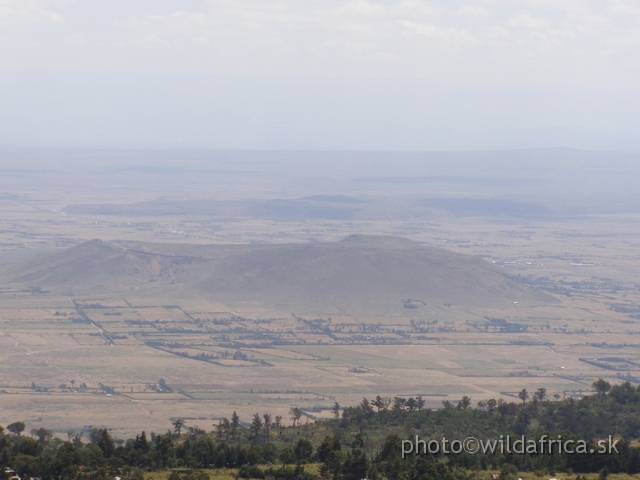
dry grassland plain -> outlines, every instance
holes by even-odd
[[[558,303],[525,307],[515,301],[505,308],[418,305],[419,316],[408,309],[399,316],[304,315],[251,301],[229,304],[212,301],[178,285],[164,286],[152,297],[134,285],[121,295],[99,290],[83,296],[58,295],[0,280],[0,425],[25,420],[28,430],[44,426],[60,435],[93,427],[108,427],[121,439],[145,430],[166,431],[176,416],[207,430],[235,410],[245,422],[257,411],[289,418],[290,407],[301,407],[307,421],[330,416],[333,404],[349,405],[374,396],[423,396],[432,409],[467,395],[475,401],[490,398],[515,398],[518,390],[545,387],[550,396],[582,395],[596,378],[640,383],[640,231],[640,213],[635,206],[536,216],[501,215],[488,212],[460,214],[445,209],[413,210],[405,204],[407,196],[435,198],[509,198],[563,206],[563,190],[508,183],[530,175],[510,170],[493,183],[444,181],[392,183],[362,181],[372,175],[338,170],[330,176],[318,160],[308,174],[285,155],[267,174],[253,174],[247,165],[221,162],[219,169],[201,175],[196,158],[183,173],[127,169],[128,154],[114,154],[116,168],[97,153],[85,153],[103,167],[77,170],[84,156],[64,154],[64,167],[47,172],[39,166],[46,153],[24,154],[32,167],[4,172],[0,184],[0,261],[7,266],[42,253],[57,252],[91,239],[192,244],[304,243],[339,240],[354,233],[397,236],[464,254],[479,256],[499,271],[553,294]],[[312,195],[346,195],[373,203],[369,210],[343,218],[301,217],[297,214],[257,214],[171,210],[162,199],[232,202],[303,198]],[[126,205],[154,201],[162,212],[128,210],[118,213],[67,210],[72,205]],[[494,179],[496,170],[479,170],[476,165],[465,177]],[[444,166],[434,163],[432,176],[448,174]],[[597,200],[574,200],[572,205],[595,205]],[[580,159],[567,159],[566,176]],[[408,165],[401,178],[414,178]]]

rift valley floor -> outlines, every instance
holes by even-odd
[[[143,430],[165,431],[176,416],[207,430],[236,410],[245,421],[257,411],[288,416],[290,407],[300,407],[308,421],[328,416],[334,403],[353,404],[365,397],[422,395],[433,409],[468,394],[473,400],[514,396],[522,388],[546,387],[550,395],[581,395],[597,377],[640,383],[640,262],[638,229],[640,209],[630,177],[636,178],[633,157],[555,150],[479,154],[397,154],[392,168],[384,154],[209,153],[4,151],[0,195],[0,424],[23,420],[29,429],[44,426],[60,434],[93,426],[113,428],[114,436],[125,437]],[[17,158],[24,168],[6,166]]]

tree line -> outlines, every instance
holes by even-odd
[[[342,408],[336,401],[332,409],[333,419],[301,425],[302,410],[294,407],[290,412],[292,426],[283,426],[283,417],[257,413],[248,421],[242,421],[235,411],[229,419],[223,418],[208,432],[179,418],[172,422],[172,428],[162,434],[143,432],[125,441],[114,439],[108,429],[92,429],[87,437],[70,433],[67,440],[56,438],[50,430],[39,428],[26,435],[24,422],[15,421],[0,431],[0,467],[19,474],[50,479],[100,479],[107,478],[140,479],[144,471],[174,469],[171,480],[208,478],[204,468],[237,468],[239,478],[265,478],[281,480],[311,480],[316,477],[306,467],[311,463],[320,464],[320,477],[325,480],[472,480],[487,470],[500,471],[501,480],[514,479],[518,470],[541,473],[572,472],[576,475],[599,472],[602,478],[610,472],[640,473],[640,449],[632,446],[631,441],[640,437],[640,388],[627,382],[613,386],[601,379],[593,383],[595,394],[579,398],[549,399],[543,387],[530,395],[525,391],[519,392],[517,401],[509,402],[502,399],[479,400],[474,406],[471,398],[463,397],[436,410],[426,409],[423,397],[385,397],[365,398],[357,405]],[[619,453],[600,455],[560,453],[556,448],[548,454],[522,455],[500,452],[483,454],[415,455],[402,459],[401,441],[417,435],[424,439],[435,438],[463,439],[471,436],[482,439],[524,435],[533,440],[560,435],[564,438],[583,439],[595,448],[597,439],[615,436]]]

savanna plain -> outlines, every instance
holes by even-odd
[[[107,426],[115,437],[128,438],[143,430],[165,432],[177,417],[208,431],[235,410],[245,423],[258,411],[282,416],[289,422],[292,407],[302,411],[302,423],[331,417],[333,404],[356,405],[364,397],[423,397],[431,409],[468,395],[475,402],[492,398],[517,399],[517,391],[544,387],[551,398],[581,397],[597,378],[640,384],[640,199],[636,196],[637,159],[629,155],[553,149],[488,153],[430,154],[411,153],[4,150],[0,156],[0,424],[24,421],[28,430],[45,426],[60,436]]]

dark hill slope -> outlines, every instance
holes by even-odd
[[[92,240],[59,252],[44,254],[9,268],[4,276],[8,276],[11,282],[33,286],[37,286],[55,293],[62,293],[72,295],[81,295],[112,292],[122,292],[156,283],[171,271],[184,264],[201,262],[202,258],[177,255],[169,255],[146,252],[143,246],[139,251],[117,244],[104,242],[99,240]]]
[[[527,288],[506,277],[481,259],[434,248],[421,246],[411,241],[393,238],[357,236],[336,243],[280,246],[267,250],[259,249],[220,263],[218,273],[199,283],[196,288],[204,296],[219,295],[223,298],[239,301],[246,297],[246,292],[251,292],[251,299],[273,304],[290,311],[331,312],[392,314],[402,311],[402,299],[412,299],[439,306],[445,303],[457,305],[490,307],[511,304],[515,301],[527,303],[547,303],[554,301],[546,295]]]
[[[170,290],[174,288],[187,288],[210,300],[235,305],[249,302],[297,313],[345,313],[365,315],[419,314],[403,307],[402,299],[412,299],[439,307],[446,303],[470,307],[503,307],[516,301],[522,304],[555,303],[554,297],[522,285],[509,278],[481,259],[419,244],[408,240],[389,237],[351,236],[339,242],[316,244],[209,246],[135,244],[111,244],[98,241],[88,242],[63,252],[42,257],[13,271],[13,281],[67,294],[82,294],[110,292],[124,292],[133,288]]]

